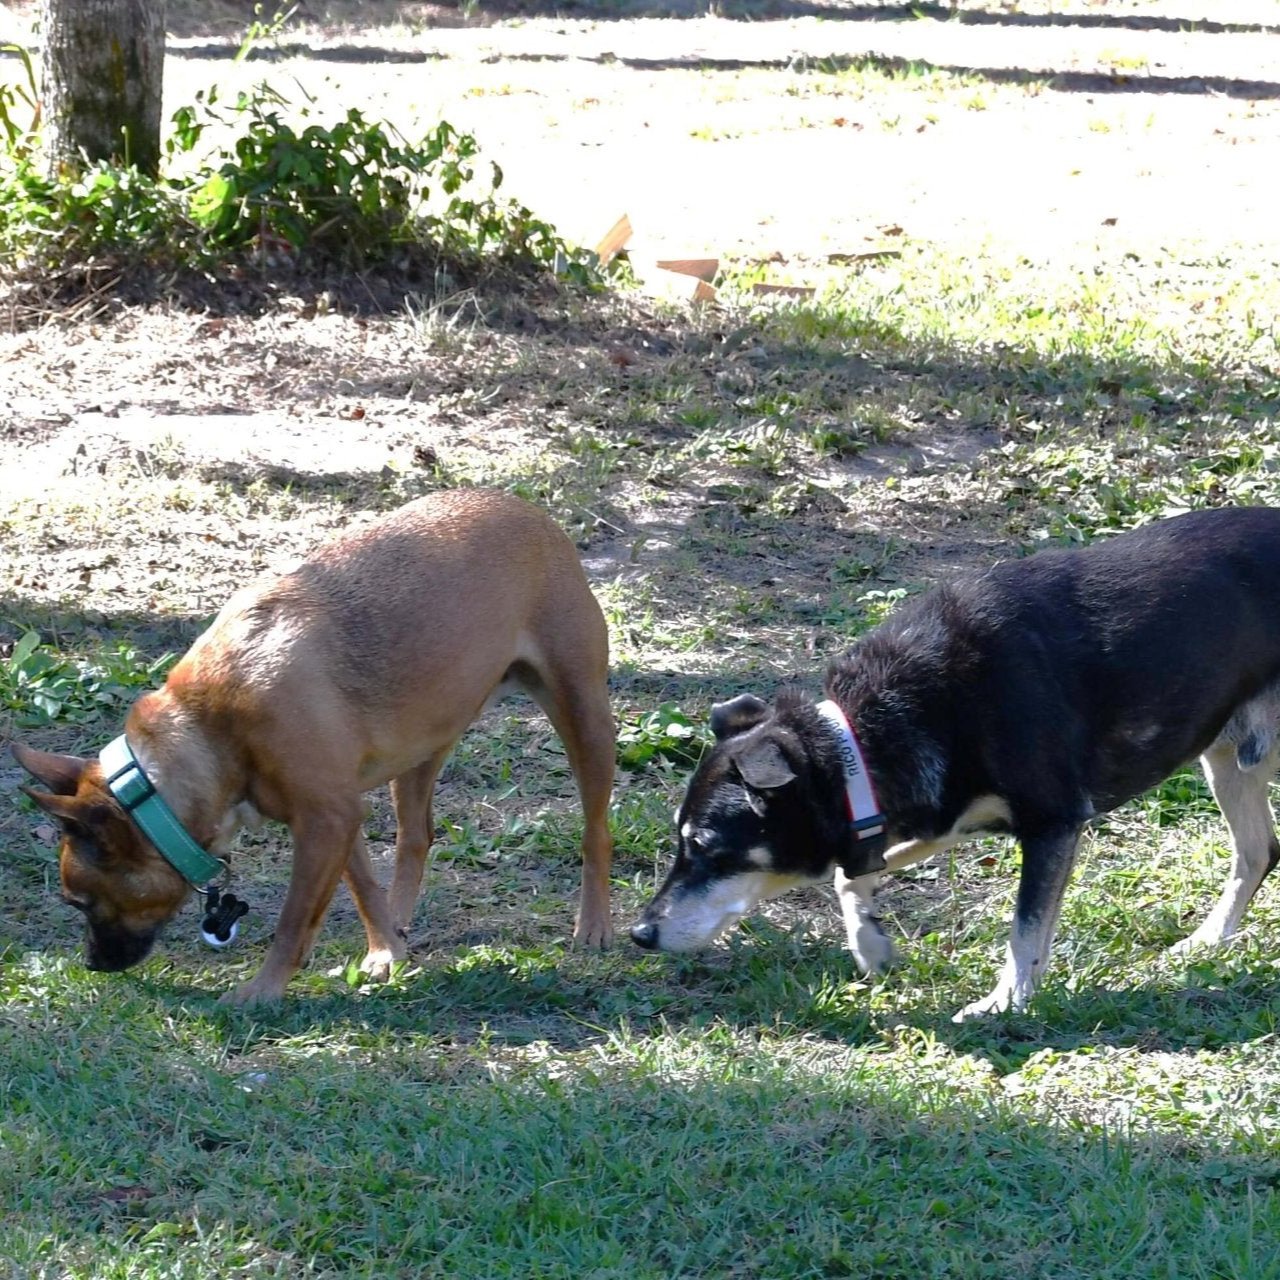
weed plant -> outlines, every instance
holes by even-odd
[[[498,196],[504,175],[495,163],[484,178],[476,139],[442,120],[423,138],[411,142],[386,122],[370,120],[354,106],[336,121],[307,123],[314,106],[294,104],[265,82],[225,103],[214,87],[174,113],[161,176],[152,177],[129,165],[102,161],[51,174],[41,162],[38,90],[30,57],[22,52],[25,83],[0,88],[0,256],[26,277],[146,265],[154,269],[204,271],[246,262],[278,268],[289,264],[315,272],[387,268],[429,273],[446,267],[473,273],[483,265],[556,271],[580,283],[594,278],[590,260],[571,251],[550,225],[517,202]],[[200,153],[207,128],[216,124],[232,132],[228,150]]]

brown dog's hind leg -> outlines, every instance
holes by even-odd
[[[404,773],[391,782],[391,793],[397,825],[395,867],[390,896],[390,913],[396,929],[406,933],[411,923],[420,889],[426,861],[434,835],[433,820],[433,793],[437,777],[452,746],[443,749],[415,768]]]
[[[1177,954],[1199,947],[1218,945],[1236,933],[1247,906],[1280,857],[1268,793],[1280,753],[1272,752],[1266,759],[1246,770],[1240,767],[1235,746],[1228,742],[1213,745],[1201,758],[1201,764],[1231,832],[1233,851],[1228,879],[1216,904],[1202,923],[1191,935],[1171,948]]]
[[[392,916],[386,893],[377,879],[363,835],[358,832],[350,854],[344,876],[366,931],[368,950],[360,966],[361,971],[378,981],[384,981],[390,976],[392,964],[404,959],[408,953],[406,943]]]
[[[222,1002],[239,1005],[260,1001],[274,1001],[282,998],[288,983],[309,956],[319,927],[360,835],[360,806],[358,800],[338,808],[332,799],[324,810],[317,803],[304,807],[300,816],[291,825],[295,848],[289,885],[271,945],[262,967],[254,977],[222,996]]]
[[[610,875],[613,845],[607,821],[615,766],[615,729],[607,691],[607,657],[602,656],[591,671],[545,659],[535,667],[537,679],[520,681],[543,709],[564,744],[577,783],[584,813],[582,892],[574,930],[574,942],[583,947],[606,947],[614,940],[610,908]]]

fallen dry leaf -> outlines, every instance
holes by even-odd
[[[100,1202],[118,1204],[139,1202],[153,1197],[156,1193],[148,1188],[137,1185],[110,1188],[98,1193],[94,1198]]]

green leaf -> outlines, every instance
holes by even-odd
[[[23,667],[30,656],[34,653],[40,642],[39,634],[33,631],[28,631],[15,643],[8,662],[9,667],[14,670]]]
[[[221,173],[215,173],[210,175],[203,185],[192,194],[189,205],[190,214],[198,224],[207,229],[213,227],[222,219],[231,199],[234,188],[231,182]]]

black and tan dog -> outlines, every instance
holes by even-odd
[[[16,759],[48,789],[27,793],[63,825],[60,865],[65,899],[87,917],[89,967],[116,971],[141,960],[192,888],[189,866],[204,867],[251,811],[288,823],[295,841],[291,878],[273,942],[259,973],[227,996],[235,1002],[278,998],[306,958],[339,879],[345,877],[368,933],[364,970],[380,976],[406,954],[404,933],[413,914],[432,833],[432,795],[436,777],[452,746],[490,699],[508,687],[523,688],[543,707],[564,743],[585,807],[584,871],[575,937],[580,944],[606,945],[612,936],[609,902],[610,837],[606,822],[614,765],[614,728],[607,694],[607,628],[569,539],[542,513],[515,497],[486,491],[456,491],[425,498],[320,548],[290,572],[238,592],[172,671],[162,689],[145,695],[130,710],[123,735],[98,760],[59,756],[15,744]],[[390,899],[376,880],[361,834],[362,793],[389,781],[398,827]]]
[[[1219,943],[1234,933],[1251,898],[1280,857],[1267,792],[1280,760],[1280,511],[1252,508],[1195,513],[1156,523],[1082,550],[1046,551],[936,590],[904,607],[829,667],[824,704],[789,690],[772,707],[748,694],[713,708],[714,747],[696,771],[678,815],[678,852],[671,873],[631,933],[640,946],[675,951],[701,947],[765,899],[833,872],[851,949],[862,969],[880,970],[892,952],[872,913],[872,893],[880,872],[902,868],[980,832],[1010,831],[1022,845],[1022,866],[1007,960],[993,992],[960,1011],[957,1019],[1025,1006],[1044,971],[1083,825],[1146,790],[1198,755],[1231,831],[1234,853],[1227,885],[1205,921],[1180,947]]]

